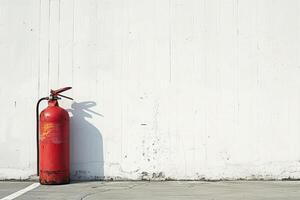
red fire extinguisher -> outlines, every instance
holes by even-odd
[[[58,101],[61,97],[73,100],[72,98],[59,94],[65,91],[71,89],[71,87],[66,87],[56,90],[50,90],[50,96],[39,99],[36,109],[37,127],[37,133],[36,137],[37,141],[37,174],[39,178],[41,184],[65,184],[70,182],[69,145],[69,132],[70,128],[69,123],[69,115],[67,111],[58,105]],[[44,100],[48,100],[48,107],[46,108],[39,114],[39,103]]]

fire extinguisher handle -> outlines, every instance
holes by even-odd
[[[69,99],[69,100],[73,100],[73,98],[63,95],[59,94],[56,95],[58,96]]]
[[[70,89],[72,89],[72,87],[63,87],[65,88],[56,89],[58,90],[53,90],[51,89],[50,93],[53,95],[58,95],[58,94]]]

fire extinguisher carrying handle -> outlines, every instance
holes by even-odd
[[[54,90],[51,89],[50,91],[50,95],[51,99],[55,98],[56,99],[61,99],[58,97],[62,97],[70,100],[73,100],[73,98],[60,94],[61,93],[67,90],[72,89],[72,87],[65,87],[60,89]]]
[[[58,90],[53,90],[51,89],[50,93],[53,95],[58,95],[58,94],[70,89],[72,89],[72,87],[63,87],[65,88],[56,89]]]

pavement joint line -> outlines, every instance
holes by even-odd
[[[38,187],[39,185],[40,187],[40,183],[34,183],[30,185],[25,188],[22,189],[3,198],[0,199],[1,200],[12,200],[28,192],[29,191],[34,189]]]

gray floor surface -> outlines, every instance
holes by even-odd
[[[133,200],[138,199],[151,199],[166,200],[183,199],[187,200],[191,199],[206,200],[247,200],[262,199],[266,200],[270,199],[274,200],[281,199],[300,200],[300,181],[236,181],[212,182],[190,181],[178,181],[156,182],[136,182],[86,182],[72,183],[67,185],[53,186],[48,186],[42,185],[35,189],[28,192],[17,198],[18,200],[45,199],[57,200],[60,199],[90,200],[99,199],[113,199],[117,200],[124,199],[124,200],[129,199]],[[0,199],[29,185],[33,182],[0,182]]]
[[[5,182],[4,181],[2,182],[1,180],[0,185],[0,199],[1,199],[15,192],[27,187],[28,186],[32,184],[32,182],[13,182],[9,181]]]

